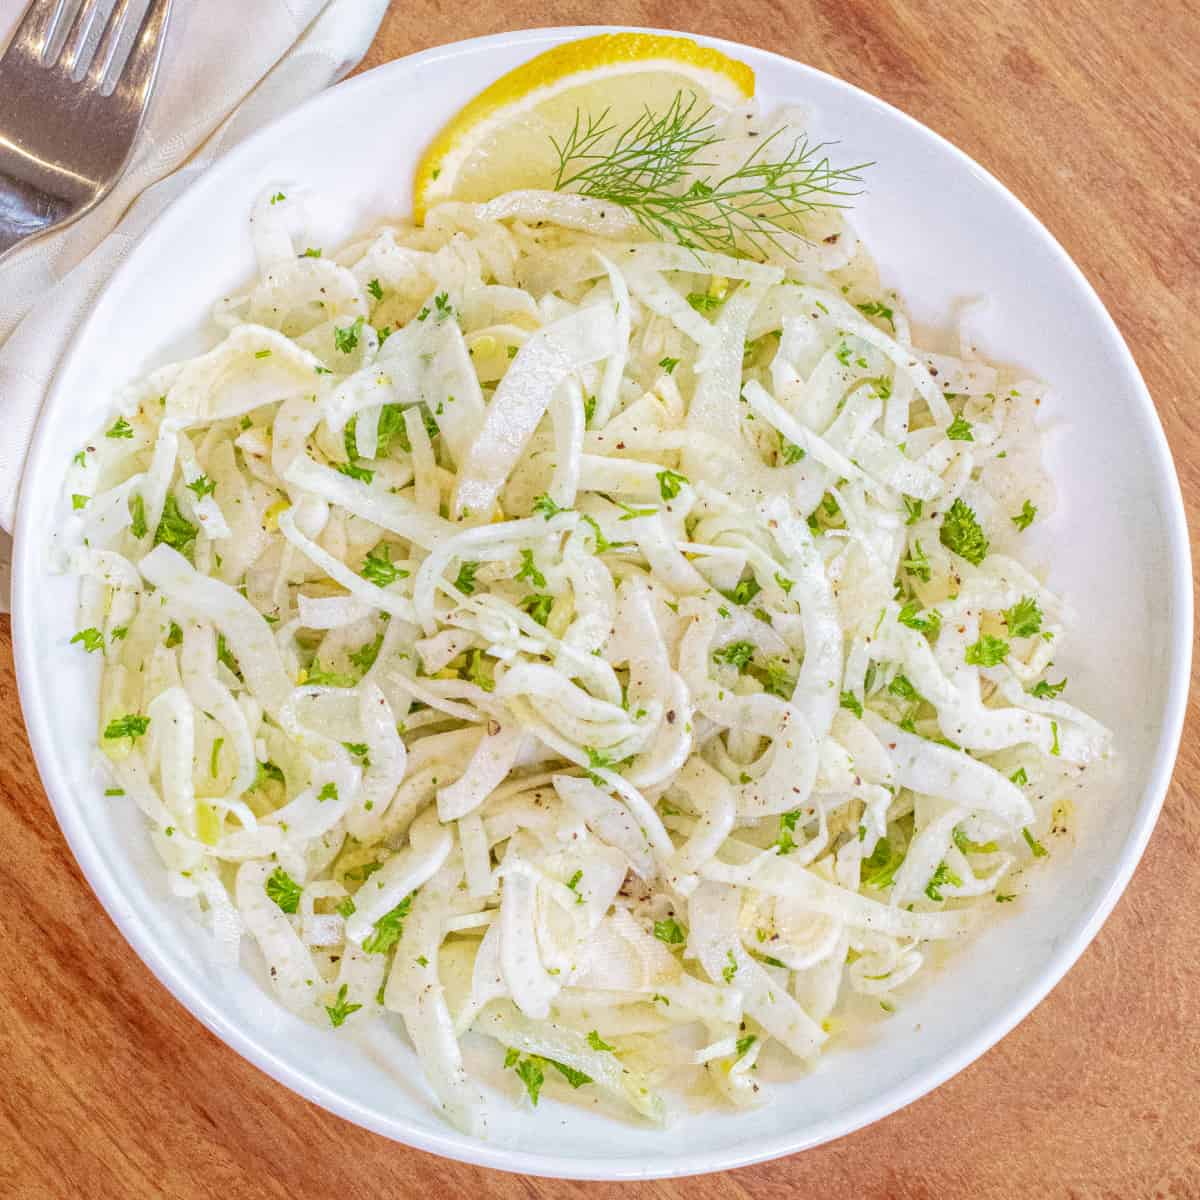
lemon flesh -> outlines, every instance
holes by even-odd
[[[577,121],[605,115],[603,123],[619,132],[648,111],[662,115],[680,95],[685,105],[695,96],[697,114],[709,106],[723,112],[754,95],[754,74],[748,66],[685,38],[632,33],[598,36],[558,46],[501,77],[466,106],[443,128],[419,164],[414,185],[414,216],[419,222],[429,207],[447,199],[482,201],[515,189],[553,187],[559,158],[553,142],[563,143]]]

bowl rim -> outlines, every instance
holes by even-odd
[[[886,101],[831,74],[764,48],[684,31],[633,26],[582,25],[527,28],[448,43],[388,62],[322,91],[273,120],[217,159],[157,216],[142,236],[151,237],[181,199],[201,182],[236,170],[270,141],[281,123],[300,120],[332,94],[375,84],[380,73],[401,75],[416,65],[454,58],[465,50],[533,48],[603,33],[638,32],[688,37],[734,55],[748,50],[853,94],[856,101],[881,108],[950,155],[1011,206],[1013,214],[1073,281],[1100,328],[1107,332],[1123,368],[1133,404],[1139,408],[1151,444],[1154,474],[1161,479],[1165,496],[1165,536],[1172,572],[1169,643],[1172,659],[1159,737],[1133,829],[1088,917],[1070,933],[1042,974],[1025,980],[1002,1012],[954,1050],[904,1083],[837,1118],[823,1118],[802,1130],[750,1139],[736,1147],[643,1159],[566,1158],[514,1150],[451,1130],[415,1124],[400,1116],[384,1122],[351,1097],[335,1092],[271,1052],[183,979],[131,906],[122,902],[122,883],[94,846],[72,806],[55,798],[67,794],[41,723],[39,672],[29,631],[39,616],[31,589],[42,565],[38,547],[38,514],[29,488],[21,487],[15,529],[12,624],[18,690],[35,761],[61,830],[92,889],[127,942],[170,994],[224,1043],[280,1083],[328,1111],[403,1144],[460,1161],[510,1172],[564,1179],[626,1181],[687,1176],[737,1168],[795,1153],[852,1133],[907,1106],[958,1073],[1008,1034],[1058,983],[1091,942],[1130,881],[1157,820],[1171,780],[1185,717],[1192,657],[1193,604],[1191,552],[1181,488],[1162,423],[1127,343],[1090,282],[1052,234],[1007,187],[949,140]],[[138,265],[135,252],[126,258],[101,290],[64,355],[43,407],[43,413],[65,401],[58,384],[68,360],[88,338],[106,292]],[[49,423],[40,416],[27,461],[37,462]]]

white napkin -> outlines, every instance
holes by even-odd
[[[0,265],[0,527],[12,530],[22,469],[38,414],[66,346],[102,287],[157,215],[221,154],[260,127],[347,74],[367,50],[387,7],[387,0],[175,0],[154,96],[133,157],[116,187],[98,207],[75,224],[17,250]],[[8,609],[11,542],[0,529],[0,612]],[[4,45],[24,6],[23,0],[0,0],[0,45]]]

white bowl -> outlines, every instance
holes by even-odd
[[[1016,1025],[1061,977],[1091,940],[1128,881],[1154,824],[1170,777],[1184,712],[1192,639],[1189,549],[1178,482],[1152,402],[1121,336],[1088,283],[1045,229],[998,182],[947,142],[886,104],[836,79],[767,52],[713,41],[754,68],[763,102],[799,102],[811,108],[818,136],[839,140],[851,161],[875,160],[854,218],[885,273],[921,322],[941,324],[962,297],[989,296],[982,348],[1050,382],[1057,393],[1046,417],[1067,427],[1052,443],[1061,501],[1053,517],[1032,527],[1031,546],[1051,563],[1050,583],[1074,603],[1080,618],[1057,663],[1071,677],[1071,696],[1116,730],[1124,770],[1118,783],[1089,795],[1075,847],[1058,846],[1022,901],[997,911],[997,920],[853,1047],[833,1048],[808,1077],[782,1087],[764,1110],[701,1114],[666,1132],[616,1121],[588,1109],[544,1102],[532,1117],[498,1104],[497,1140],[484,1144],[452,1130],[435,1114],[413,1055],[398,1041],[387,1049],[399,1073],[357,1044],[299,1022],[268,997],[249,972],[216,968],[195,928],[166,894],[161,872],[133,806],[105,798],[91,763],[98,663],[67,644],[74,627],[75,582],[46,571],[46,537],[72,450],[109,414],[114,387],[172,356],[200,348],[210,303],[245,282],[254,268],[247,219],[253,198],[265,188],[308,186],[319,196],[322,243],[329,247],[381,218],[409,212],[413,164],[431,134],[486,82],[554,44],[595,30],[528,30],[441,47],[376,69],[319,96],[231,152],[173,204],[115,274],[71,348],[41,418],[22,490],[17,529],[13,616],[19,686],[33,748],[61,827],[101,902],[152,972],[215,1034],[290,1088],[356,1123],[434,1153],[509,1170],[565,1177],[631,1179],[714,1171],[787,1154],[845,1134],[907,1104],[967,1065]]]

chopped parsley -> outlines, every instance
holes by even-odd
[[[731,592],[727,593],[727,598],[739,605],[746,605],[762,590],[756,579],[752,576],[741,580]]]
[[[566,510],[560,506],[547,494],[543,493],[536,498],[531,511],[539,513],[548,521],[554,516]]]
[[[73,493],[71,497],[73,511],[77,511],[85,508],[91,497],[83,494]]]
[[[1029,499],[1025,499],[1020,512],[1011,518],[1013,523],[1019,531],[1025,531],[1033,522],[1037,514],[1038,510],[1037,506],[1033,505]]]
[[[325,670],[320,664],[319,660],[315,659],[304,674],[304,681],[307,685],[346,688],[354,687],[357,681],[349,675]]]
[[[131,426],[124,417],[119,417],[115,423],[106,432],[106,437],[114,439],[133,438],[133,430]]]
[[[173,648],[178,645],[182,644],[183,638],[182,630],[178,623],[172,620],[169,624],[167,636],[164,643],[166,648]]]
[[[923,500],[903,493],[902,498],[906,512],[906,526],[910,526],[914,524],[921,518],[923,509]]]
[[[104,731],[104,738],[110,740],[129,738],[134,741],[145,734],[150,724],[150,717],[138,714],[129,714],[115,719],[107,724]]]
[[[214,493],[217,485],[204,474],[202,474],[194,480],[186,485],[188,490],[192,491],[199,500]]]
[[[135,538],[142,538],[148,530],[145,514],[145,508],[143,496],[139,493],[133,493],[128,500],[128,505],[131,517],[131,532]]]
[[[908,558],[904,559],[901,564],[907,574],[914,576],[924,582],[929,582],[931,578],[931,568],[929,559],[924,551],[920,540],[918,538],[910,549]]]
[[[940,888],[948,885],[957,887],[962,885],[962,880],[943,860],[938,866],[926,885],[925,894],[931,901],[940,902],[944,899]]]
[[[1006,657],[1010,651],[1009,643],[992,635],[985,634],[975,643],[967,647],[965,653],[965,660],[967,664],[985,667],[993,667],[999,665]]]
[[[345,354],[351,353],[358,345],[365,322],[365,318],[359,315],[349,327],[334,327],[334,341],[337,350]]]
[[[533,1106],[537,1106],[541,1089],[544,1083],[545,1076],[541,1066],[541,1060],[534,1055],[517,1061],[510,1062],[507,1056],[504,1065],[513,1067],[524,1085]],[[515,1051],[510,1048],[509,1055],[514,1055]]]
[[[494,690],[495,682],[484,657],[484,652],[478,648],[474,648],[467,652],[465,664],[460,673],[461,677],[489,692]]]
[[[885,836],[878,839],[873,851],[862,863],[863,873],[861,882],[875,889],[883,889],[892,885],[896,871],[904,860],[905,854],[894,849],[889,839]]]
[[[1010,782],[1018,786],[1026,786],[1028,783],[1028,777],[1026,769],[1022,766],[1015,771],[1010,777]]]
[[[198,533],[198,528],[184,517],[173,494],[167,493],[162,515],[154,536],[154,544],[166,544],[187,557],[191,557],[194,543]]]
[[[104,646],[104,638],[102,632],[93,626],[76,633],[70,640],[69,644],[82,643],[84,650],[89,653],[99,650]]]
[[[348,656],[350,663],[365,674],[373,666],[378,656],[383,640],[383,634],[379,633],[372,641],[365,643]]]
[[[797,844],[794,839],[794,833],[800,818],[800,810],[796,809],[780,814],[780,831],[775,843],[781,856],[789,853],[796,848]]]
[[[672,374],[679,363],[679,358],[665,357],[658,361],[658,366],[664,370],[668,374]]]
[[[297,912],[303,889],[282,867],[276,867],[265,883],[265,893],[284,913],[293,914]]]
[[[852,712],[860,720],[863,716],[863,706],[861,702],[852,691],[842,691],[840,698],[840,707]]]
[[[923,610],[919,602],[914,599],[907,602],[901,609],[898,615],[898,620],[901,624],[919,631],[932,638],[937,636],[941,628],[942,618],[940,611],[936,609]]]
[[[737,1039],[736,1044],[736,1053],[738,1057],[744,1056],[757,1040],[756,1035],[746,1035]]]
[[[779,456],[786,465],[794,465],[806,457],[806,451],[795,443],[787,440],[781,432],[779,438]]]
[[[950,440],[955,440],[967,442],[974,442],[972,425],[959,414],[946,429],[946,437]]]
[[[539,593],[531,593],[520,600],[520,607],[535,621],[542,626],[546,625],[555,600],[552,595]]]
[[[338,797],[338,790],[336,784],[332,782],[327,782],[322,787],[318,793],[318,801],[323,802],[329,800],[337,801]]]
[[[960,498],[956,499],[943,519],[939,536],[942,545],[974,565],[979,565],[988,553],[989,543],[972,509]]]
[[[519,580],[528,580],[534,587],[546,587],[546,579],[544,575],[536,566],[532,550],[524,547],[520,552],[522,565],[515,578]]]
[[[475,592],[476,584],[476,576],[480,563],[476,561],[465,561],[460,564],[460,569],[455,580],[455,587],[460,591],[469,595]]]
[[[361,943],[364,952],[384,954],[398,942],[402,934],[404,921],[411,908],[412,896],[408,895],[397,906],[385,914],[374,923],[372,933]]]
[[[1035,597],[1023,597],[1019,602],[1002,612],[1010,637],[1032,637],[1041,631],[1043,616]]]
[[[727,965],[722,968],[722,978],[727,985],[732,982],[738,971],[738,966],[736,958],[732,950],[727,950]]]
[[[686,940],[686,931],[675,918],[670,917],[664,920],[655,922],[653,928],[654,937],[669,945],[683,945]]]
[[[407,453],[411,450],[404,419],[404,409],[398,404],[386,404],[381,407],[377,427],[375,459],[382,459],[388,457],[393,440],[397,441]],[[357,417],[351,417],[344,429],[343,440],[347,458],[353,460],[359,458],[356,437],[356,427]],[[432,419],[422,405],[422,413],[428,430]],[[437,437],[438,430],[435,422],[430,437]]]
[[[895,332],[894,313],[893,309],[879,301],[872,301],[856,305],[857,310],[869,317],[875,317],[887,321],[893,332]]]
[[[1038,681],[1034,686],[1031,693],[1035,698],[1044,699],[1053,699],[1059,696],[1067,685],[1068,680],[1065,676],[1058,684],[1052,684],[1044,680]]]
[[[374,278],[367,283],[367,289],[370,295],[377,301],[382,300],[383,294],[383,290],[378,279]]]
[[[359,759],[364,767],[371,765],[368,757],[369,749],[367,743],[347,742],[343,742],[342,745],[351,755]]]
[[[335,1004],[331,1006],[324,1007],[334,1028],[340,1027],[350,1015],[363,1007],[362,1003],[348,1003],[346,999],[348,991],[348,985],[343,983],[338,991]]]
[[[409,572],[394,565],[390,559],[388,547],[382,543],[367,554],[360,573],[367,580],[380,587],[386,587],[400,579],[408,577]]]
[[[677,497],[682,487],[688,485],[689,481],[684,475],[669,469],[665,469],[656,473],[661,497],[665,502]]]
[[[618,548],[627,543],[612,542],[605,536],[598,522],[588,514],[583,514],[582,519],[591,527],[596,544],[595,553],[602,554],[612,549]]]
[[[577,869],[566,883],[566,887],[575,894],[575,904],[582,904],[584,901],[582,894],[577,890],[583,876],[583,869]]]
[[[740,672],[744,672],[752,660],[755,650],[753,643],[746,641],[735,641],[718,650],[713,653],[714,660],[725,663],[734,667]]]
[[[587,1038],[588,1045],[593,1049],[600,1052],[606,1051],[611,1052],[615,1052],[615,1047],[602,1039],[597,1030],[593,1030],[588,1033]]]

